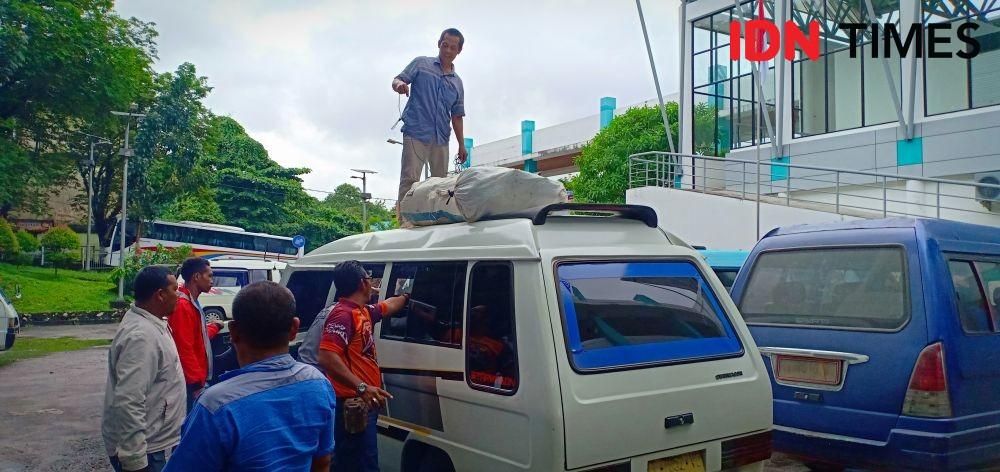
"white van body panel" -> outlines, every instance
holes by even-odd
[[[269,270],[269,280],[280,283],[281,273],[287,266],[287,262],[245,258],[221,258],[209,260],[212,269]],[[216,308],[222,311],[227,319],[232,319],[232,302],[239,290],[237,287],[225,288],[219,287],[200,295],[198,301],[205,310]],[[183,279],[178,282],[183,284]]]
[[[0,292],[0,352],[11,348],[20,330],[20,318],[11,301],[6,298],[2,292]]]
[[[466,370],[465,347],[454,348],[381,338],[382,323],[376,324],[376,344],[385,386],[395,397],[379,421],[380,466],[387,471],[401,470],[405,452],[425,444],[445,452],[458,471],[543,471],[568,470],[630,461],[631,471],[647,471],[647,461],[693,451],[704,451],[706,470],[720,470],[721,440],[772,429],[770,383],[757,348],[730,297],[701,256],[661,230],[634,220],[551,216],[543,226],[526,219],[487,221],[368,233],[334,241],[289,264],[284,283],[297,271],[330,269],[344,260],[386,264],[384,280],[389,279],[394,261],[467,261],[464,309],[468,311],[469,278],[477,261],[509,261],[513,268],[515,324],[518,372],[517,390],[510,396],[471,389]],[[572,370],[567,353],[553,264],[568,258],[590,260],[684,260],[696,265],[725,311],[744,348],[741,355],[724,359],[594,374],[578,374]],[[694,412],[694,424],[665,430],[665,416]],[[739,376],[718,380],[715,375],[742,372]],[[386,298],[387,283],[383,282],[381,299]],[[333,289],[325,302],[332,302]]]

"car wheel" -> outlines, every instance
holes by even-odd
[[[206,321],[211,322],[217,321],[221,322],[225,322],[226,320],[225,314],[222,309],[216,308],[209,308],[204,310]]]
[[[429,449],[422,458],[418,472],[454,472],[455,470],[453,465],[447,455],[441,451],[436,449]]]

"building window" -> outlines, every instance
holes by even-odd
[[[956,0],[923,0],[923,22],[925,26],[924,87],[925,112],[927,116],[1000,104],[1000,3],[992,1]],[[977,40],[980,46],[979,55],[966,59],[959,57],[954,53],[969,49],[968,45],[957,37],[957,28],[968,21],[979,25],[975,31],[969,31],[969,35]],[[925,27],[931,24],[951,24],[950,30],[936,32],[935,37],[950,39],[950,43],[935,45],[935,52],[952,52],[951,58],[938,58],[926,57],[929,50],[929,35]]]
[[[415,263],[393,263],[388,289],[392,292],[388,296],[395,296],[405,293],[410,293],[410,302],[405,308],[395,315],[382,322],[381,338],[452,347],[461,347],[463,301],[465,292],[466,262],[419,262]]]
[[[729,30],[731,21],[746,21],[757,16],[757,2],[744,2],[740,11],[730,8],[694,21],[692,25],[692,81],[694,105],[692,109],[694,152],[701,155],[724,156],[729,150],[755,145],[758,140],[758,134],[762,135],[761,142],[769,142],[769,138],[756,104],[757,92],[750,62],[743,59],[736,61],[730,60],[730,45]],[[772,63],[765,67],[761,66],[764,83],[765,104],[773,125],[775,121],[774,102],[774,67]],[[769,19],[773,18],[773,2],[764,1],[764,16]]]
[[[808,24],[814,20],[820,23],[821,54],[818,60],[812,62],[799,49],[792,64],[792,109],[793,137],[801,137],[829,133],[890,122],[897,119],[896,110],[880,59],[871,57],[871,31],[867,30],[857,38],[857,57],[850,58],[850,37],[848,31],[840,29],[839,23],[872,23],[862,2],[792,0],[791,19],[803,31],[808,31]],[[873,7],[878,18],[873,22],[899,24],[899,0],[875,2]],[[889,60],[892,79],[896,84],[897,93],[901,93],[901,61],[898,55]]]
[[[468,382],[472,388],[503,394],[514,394],[518,384],[518,367],[516,346],[512,267],[510,263],[500,262],[479,262],[473,268],[470,279],[466,345],[466,361]]]

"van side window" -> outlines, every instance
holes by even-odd
[[[479,262],[473,267],[470,279],[466,344],[466,366],[469,385],[473,388],[503,394],[514,394],[518,385],[518,369],[515,330],[512,265],[504,262]]]
[[[461,347],[462,318],[467,262],[437,262],[393,263],[388,288],[390,297],[406,293],[410,293],[410,301],[404,309],[382,323],[381,338],[458,348]]]
[[[213,287],[224,288],[232,288],[239,289],[248,284],[248,275],[247,271],[241,270],[225,270],[219,269],[217,270],[213,270]]]
[[[378,302],[379,297],[382,287],[382,280],[384,275],[385,263],[364,263],[363,267],[369,274],[372,277],[371,282],[373,290],[368,304],[374,304]]]
[[[254,283],[260,281],[265,281],[270,280],[270,270],[262,269],[250,269],[249,272],[249,283]]]
[[[978,262],[959,260],[950,260],[949,264],[954,292],[954,298],[962,328],[967,333],[989,333],[995,330],[993,321],[996,315],[997,298],[1000,298],[1000,270],[998,264],[989,262]]]
[[[333,282],[333,270],[314,271],[310,269],[293,272],[286,286],[293,294],[296,304],[296,315],[300,320],[300,326],[304,330],[308,330],[319,311],[325,307]]]

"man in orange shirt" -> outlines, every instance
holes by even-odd
[[[180,274],[184,281],[184,285],[178,291],[179,298],[173,312],[169,317],[168,321],[181,363],[187,388],[187,411],[190,411],[194,401],[205,385],[208,378],[212,378],[212,351],[210,342],[225,325],[221,322],[206,323],[205,317],[198,300],[199,296],[212,288],[212,268],[206,259],[199,257],[193,257],[185,260],[180,269]]]
[[[377,421],[379,410],[392,396],[382,388],[381,375],[377,360],[373,331],[374,324],[404,308],[409,300],[408,295],[393,297],[374,305],[368,305],[373,291],[371,277],[358,261],[347,261],[340,264],[334,269],[333,276],[338,301],[332,308],[326,320],[318,357],[319,363],[332,382],[337,399],[334,430],[335,443],[333,472],[350,471],[378,471],[377,432]],[[344,401],[359,396],[369,407],[367,425],[361,433],[353,434],[346,432],[344,421]]]

